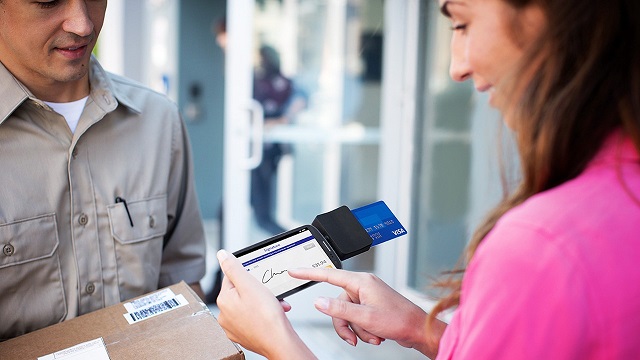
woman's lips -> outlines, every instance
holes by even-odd
[[[492,87],[492,85],[488,84],[480,86],[476,86],[476,90],[479,92],[485,92],[491,89]]]

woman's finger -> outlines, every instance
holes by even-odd
[[[363,341],[370,344],[375,345],[380,345],[385,339],[370,333],[360,326],[354,323],[349,323],[349,325],[355,335]]]
[[[354,275],[358,275],[355,273],[339,269],[319,268],[298,268],[296,269],[289,269],[288,274],[292,277],[300,279],[322,282],[326,282],[343,288],[347,288],[352,284]]]
[[[286,312],[291,311],[292,307],[288,302],[284,300],[280,300],[280,304],[285,313]]]
[[[348,322],[342,319],[336,318],[332,318],[332,322],[337,335],[352,346],[356,346],[357,342],[357,336],[351,329]]]
[[[232,289],[235,287],[231,281],[229,280],[228,276],[224,275],[222,280],[221,287],[221,292],[222,290],[227,291]]]

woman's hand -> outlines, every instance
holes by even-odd
[[[414,348],[428,356],[434,356],[437,352],[438,343],[446,327],[445,323],[435,320],[431,327],[427,326],[427,313],[419,307],[395,291],[375,275],[366,273],[360,273],[331,269],[290,269],[288,272],[291,277],[329,283],[342,288],[346,291],[336,299],[320,298],[316,300],[315,307],[320,311],[332,317],[335,330],[340,337],[355,347],[358,338],[371,344],[377,345],[386,339],[394,340],[404,347]]]
[[[285,314],[290,308],[289,304],[279,302],[270,291],[244,269],[240,262],[231,254],[224,250],[220,250],[217,255],[221,268],[225,275],[221,287],[221,291],[217,299],[217,304],[220,310],[218,321],[230,339],[249,350],[260,354],[271,359],[310,359],[315,357],[295,332]]]

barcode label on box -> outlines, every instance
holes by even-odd
[[[133,312],[136,310],[144,308],[152,304],[156,304],[176,297],[172,290],[168,288],[156,292],[124,304],[125,308],[128,312]]]
[[[181,293],[179,295],[168,298],[164,296],[158,296],[152,297],[156,300],[152,301],[146,300],[135,304],[129,303],[124,304],[125,308],[129,313],[123,315],[130,325],[131,324],[168,312],[188,304],[187,301]],[[134,301],[139,301],[145,299],[145,297]],[[152,294],[147,297],[151,297],[156,294]]]

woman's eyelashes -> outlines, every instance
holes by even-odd
[[[467,26],[467,24],[454,24],[451,26],[451,30],[454,31],[462,31],[466,30]]]

